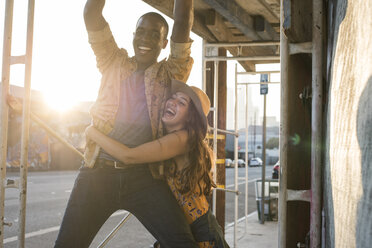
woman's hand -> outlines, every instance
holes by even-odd
[[[10,107],[16,112],[20,114],[22,113],[23,106],[22,102],[12,95],[8,94],[7,97],[7,102]]]
[[[89,137],[91,136],[93,131],[94,131],[95,127],[92,125],[88,126],[85,130],[85,134],[87,138],[91,138]]]

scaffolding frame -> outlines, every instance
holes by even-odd
[[[250,85],[257,85],[257,84],[261,85],[280,84],[280,82],[275,82],[271,81],[271,74],[276,74],[281,72],[279,71],[266,71],[244,72],[239,72],[235,67],[235,75],[268,75],[268,82],[237,82],[237,85],[241,85],[245,86],[246,92],[246,111],[245,130],[246,134],[245,141],[245,148],[246,146],[245,153],[246,163],[247,165],[249,160],[248,157],[248,134],[249,136],[248,129],[249,116],[248,95],[249,94],[248,87]],[[264,112],[263,135],[263,140],[262,138],[263,145],[263,150],[262,154],[263,156],[262,161],[263,159],[262,172],[262,181],[263,181],[261,189],[263,196],[265,192],[264,184],[265,184],[266,148],[265,149],[266,137],[266,97],[266,93],[264,96]],[[265,223],[264,222],[264,201],[261,202],[261,224]],[[246,196],[245,203],[245,216],[249,215],[248,214],[248,199]],[[248,167],[246,167],[246,175],[245,180],[248,181]],[[248,221],[246,217],[245,229],[247,233]],[[248,182],[246,184],[245,192],[248,192]]]
[[[206,62],[209,61],[214,62],[214,80],[213,84],[214,104],[211,108],[213,112],[213,125],[212,130],[214,131],[213,136],[213,149],[214,161],[217,160],[217,134],[218,126],[217,122],[218,106],[217,96],[218,94],[218,61],[228,61],[232,60],[237,61],[275,61],[280,62],[280,56],[241,56],[242,47],[261,46],[276,46],[280,45],[280,42],[273,41],[265,42],[226,43],[208,43],[203,39],[203,49],[202,56],[203,54],[202,69],[202,87],[205,92],[206,90],[206,70],[207,72]],[[239,84],[238,81],[238,75],[246,73],[255,74],[264,74],[260,72],[238,72],[236,63],[235,67],[234,96],[235,94],[234,108],[234,132],[230,132],[226,130],[221,130],[221,132],[234,135],[234,181],[234,191],[229,191],[222,189],[218,189],[213,190],[212,204],[212,208],[214,215],[216,212],[216,190],[223,190],[227,192],[235,192],[234,207],[234,239],[233,247],[237,247],[237,233],[238,211],[238,199],[239,195],[238,180],[238,139],[239,135],[238,130],[238,96],[237,89]],[[245,229],[247,232],[248,200],[248,157],[246,154],[245,169]],[[238,47],[238,55],[229,57],[225,56],[218,56],[215,49],[222,48],[226,48],[229,47]],[[214,163],[213,170],[214,181],[217,177],[216,162]],[[246,102],[246,110],[247,114],[246,119],[246,133],[248,129],[248,105]],[[212,55],[208,56],[207,48],[211,48],[214,50],[211,50]],[[248,97],[248,87],[246,87],[247,93],[247,99]],[[246,143],[248,138],[246,134]],[[277,73],[277,71],[273,71],[273,73]]]
[[[280,248],[287,247],[286,239],[287,223],[287,201],[305,201],[310,202],[310,248],[316,248],[321,246],[321,200],[322,196],[321,181],[321,161],[322,119],[323,84],[322,80],[323,54],[323,46],[322,42],[323,36],[323,0],[313,0],[312,42],[290,43],[285,34],[284,23],[286,13],[285,4],[286,0],[281,0],[280,15],[280,49],[281,71],[281,111],[280,166],[279,209],[279,229],[278,236]],[[289,137],[288,129],[289,125],[288,120],[288,85],[289,77],[288,70],[289,56],[300,53],[312,53],[312,97],[311,126],[311,188],[308,190],[296,190],[288,189],[287,182],[288,175],[287,168],[288,153],[287,153]]]
[[[13,23],[14,0],[7,0],[5,8],[4,33],[2,67],[2,85],[1,108],[1,137],[0,168],[1,172],[0,185],[0,247],[3,247],[4,231],[4,226],[9,226],[12,224],[4,222],[5,198],[5,188],[14,187],[18,186],[19,192],[20,207],[19,214],[18,239],[18,247],[24,247],[25,239],[26,198],[27,196],[27,171],[28,149],[29,134],[30,114],[31,77],[32,54],[33,40],[34,14],[35,0],[28,0],[27,28],[26,45],[26,53],[22,56],[11,56],[12,27]],[[8,114],[9,111],[6,100],[9,92],[10,74],[10,66],[14,64],[25,64],[24,93],[24,105],[22,117],[21,155],[20,168],[20,176],[17,182],[13,185],[6,185],[6,166],[7,148]]]

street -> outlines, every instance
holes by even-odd
[[[28,177],[27,208],[26,217],[26,247],[33,248],[42,248],[52,247],[56,238],[66,205],[78,171],[52,171],[50,172],[29,172]],[[141,247],[148,248],[154,242],[154,238],[139,222],[136,218],[132,216],[119,231],[106,247],[123,247],[136,248]],[[4,246],[10,248],[17,247],[17,238],[19,203],[19,194],[17,189],[7,189],[5,196],[5,222],[13,225],[4,227]],[[97,247],[126,214],[126,211],[116,211],[107,221],[98,233],[90,247]],[[249,213],[253,212],[257,210],[255,196],[254,180],[261,177],[261,167],[249,168]],[[244,208],[245,184],[243,179],[245,178],[245,168],[239,168],[239,190],[241,193],[239,196],[239,214],[238,219],[244,216]],[[234,221],[234,193],[226,193],[226,226]],[[226,168],[226,189],[234,189],[234,168]],[[267,166],[266,171],[266,178],[271,177],[272,166]],[[11,171],[7,176],[8,179],[15,179],[18,175]]]

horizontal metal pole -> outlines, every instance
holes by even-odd
[[[278,71],[262,71],[246,72],[239,72],[236,74],[241,75],[256,75],[267,74],[280,73],[279,69]]]
[[[247,85],[252,84],[252,85],[256,84],[260,84],[258,85],[263,84],[280,84],[280,82],[240,82],[242,83],[238,83],[238,85]]]
[[[311,196],[311,191],[309,190],[291,190],[287,189],[287,201],[303,201],[310,202]]]
[[[227,189],[221,188],[213,188],[213,190],[225,191],[226,192],[233,193],[237,195],[241,194],[241,192],[239,191]]]
[[[112,238],[125,223],[129,218],[131,215],[132,214],[128,212],[118,224],[110,233],[99,245],[97,248],[101,248],[105,246]]]
[[[289,46],[289,52],[291,55],[301,53],[312,53],[312,42],[306,42],[302,43],[290,43]]]
[[[217,132],[229,134],[233,135],[237,137],[239,136],[239,133],[231,131],[221,129],[217,129]],[[209,127],[209,130],[214,130],[214,129],[213,127]]]
[[[280,56],[244,56],[234,57],[216,56],[213,56],[209,57],[205,57],[205,61],[228,61],[232,60],[241,61],[273,61],[280,62]]]
[[[54,137],[67,147],[76,154],[83,158],[83,154],[79,151],[73,146],[69,143],[62,137],[52,129],[38,117],[35,114],[31,113],[31,119],[41,126],[45,131]]]
[[[17,64],[25,64],[26,62],[26,56],[24,55],[20,56],[11,56],[10,59],[10,65]]]
[[[261,42],[254,42],[236,43],[206,43],[205,46],[208,47],[241,47],[258,46],[275,46],[280,45],[280,42],[278,41],[265,41]]]

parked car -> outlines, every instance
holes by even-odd
[[[249,166],[254,167],[262,166],[262,160],[260,158],[256,157],[257,158],[252,158],[249,163]]]
[[[279,179],[279,171],[280,167],[279,160],[274,166],[272,172],[272,179]]]
[[[238,167],[244,167],[245,165],[245,161],[242,159],[238,159],[237,163],[238,161]],[[236,166],[235,165],[235,159],[232,164],[232,167]]]
[[[230,158],[226,158],[225,161],[225,167],[228,168],[233,167],[233,162]]]

